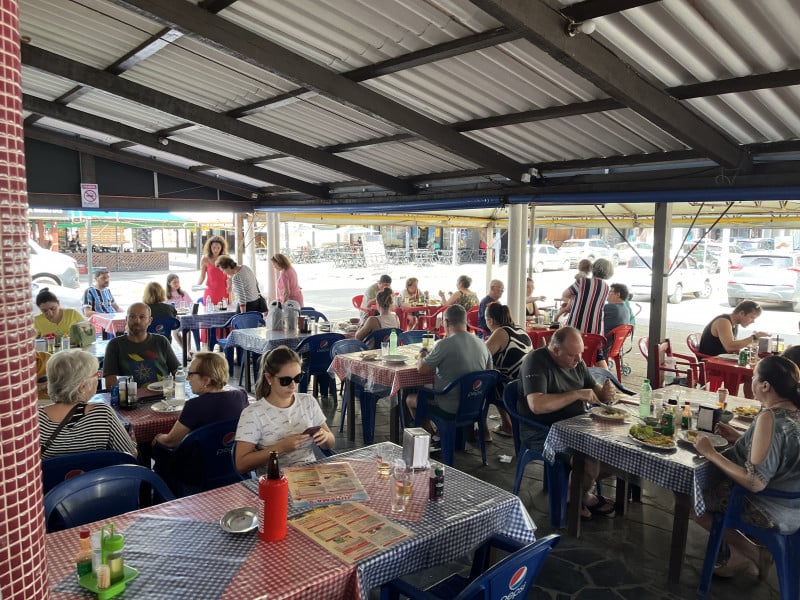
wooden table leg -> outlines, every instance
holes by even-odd
[[[569,534],[575,537],[579,537],[580,533],[580,518],[582,505],[583,501],[581,487],[581,483],[585,468],[585,455],[578,452],[574,452],[572,461],[571,483],[569,487],[569,500],[567,520],[567,529]]]
[[[675,501],[674,508],[673,526],[670,551],[668,577],[668,581],[675,583],[679,582],[682,564],[684,559],[688,530],[689,513],[691,506],[691,499],[689,494],[674,492]]]
[[[348,392],[348,437],[349,441],[354,442],[355,440],[356,420],[355,415],[356,406],[355,408],[355,384],[351,380],[347,386]]]

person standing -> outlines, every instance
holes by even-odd
[[[261,296],[257,280],[253,271],[247,265],[238,265],[234,259],[224,254],[217,259],[216,264],[230,279],[232,292],[235,296],[239,313],[251,311],[266,312],[267,308],[265,299]]]
[[[203,249],[203,256],[201,260],[198,285],[206,284],[205,297],[210,297],[212,302],[216,304],[224,298],[230,300],[230,285],[226,274],[216,266],[216,260],[221,256],[227,254],[228,249],[226,239],[220,236],[211,236],[206,242]],[[216,344],[217,334],[217,329],[203,329],[200,333],[200,342],[208,342],[208,350],[213,350]],[[210,306],[205,308],[210,311]]]
[[[485,331],[488,331],[485,315],[486,307],[489,303],[498,302],[504,293],[504,284],[499,280],[495,279],[490,282],[488,295],[480,301],[478,313],[478,326]]]
[[[105,267],[100,267],[94,270],[94,286],[87,288],[83,296],[84,312],[87,318],[96,313],[108,313],[121,312],[119,305],[115,302],[114,298],[109,288],[110,279],[109,270]]]
[[[277,280],[278,296],[278,300],[282,303],[291,300],[298,302],[299,306],[303,308],[304,304],[302,289],[299,285],[297,273],[289,258],[283,254],[277,253],[271,258],[271,262],[275,268],[280,272]]]
[[[614,271],[613,264],[609,260],[600,258],[592,264],[592,277],[581,277],[561,295],[571,305],[567,325],[574,327],[583,333],[603,335],[604,328],[603,308],[608,297],[609,287],[605,280],[613,276]]]
[[[715,356],[726,353],[737,353],[759,338],[768,336],[768,332],[756,331],[752,336],[737,340],[736,336],[740,325],[745,328],[752,324],[761,314],[762,310],[759,304],[750,300],[739,302],[731,314],[723,314],[716,317],[705,327],[702,333],[698,348],[699,353],[711,356]]]

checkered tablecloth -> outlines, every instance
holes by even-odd
[[[155,436],[161,433],[168,433],[176,422],[180,415],[180,411],[176,412],[157,412],[151,409],[153,402],[138,404],[135,409],[118,409],[118,413],[123,419],[129,423],[135,440],[139,444],[151,443]]]
[[[424,375],[418,372],[416,356],[421,348],[418,344],[398,347],[398,353],[408,357],[406,363],[400,364],[388,364],[381,360],[367,361],[363,360],[361,352],[337,355],[332,361],[329,371],[341,379],[347,379],[354,375],[366,381],[365,389],[370,392],[375,390],[379,387],[389,388],[391,396],[396,396],[400,389],[418,387],[433,384],[434,380],[433,374]]]
[[[94,313],[89,317],[89,321],[95,326],[96,332],[99,333],[98,329],[105,331],[110,331],[116,334],[116,333],[124,331],[126,326],[126,313],[122,312],[115,313]]]
[[[301,333],[299,331],[271,330],[264,327],[257,328],[237,329],[231,331],[228,337],[228,343],[233,345],[258,354],[264,354],[278,346],[285,345],[291,348],[295,348],[303,339],[307,338],[311,334]]]
[[[207,329],[224,326],[233,316],[237,314],[235,311],[221,311],[217,312],[206,313],[193,315],[194,314],[178,315],[181,325],[181,331],[196,329]]]
[[[689,447],[679,443],[676,450],[668,451],[649,449],[639,444],[628,436],[630,424],[604,421],[585,415],[560,421],[552,425],[545,443],[544,454],[548,461],[553,461],[556,453],[574,450],[599,460],[625,472],[635,475],[676,492],[692,495],[696,512],[699,516],[706,511],[702,491],[706,485],[714,467]]]
[[[245,600],[259,598],[282,599],[293,598],[360,599],[356,568],[339,561],[298,531],[290,527],[283,542],[259,543],[256,531],[245,534],[225,534],[217,523],[227,511],[237,507],[256,506],[257,497],[242,485],[235,484],[120,516],[87,526],[95,532],[106,522],[113,522],[118,531],[126,535],[125,562],[139,570],[139,577],[131,583],[122,597],[152,600],[182,598]],[[75,600],[89,597],[68,580],[74,575],[78,528],[46,535],[48,566],[52,600]],[[154,519],[160,519],[166,534],[141,535],[157,524]]]

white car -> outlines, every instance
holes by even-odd
[[[30,273],[33,281],[47,285],[64,286],[70,288],[76,288],[80,287],[79,275],[77,262],[72,258],[60,253],[44,249],[32,240],[28,239],[30,262]]]
[[[640,255],[650,255],[653,251],[653,245],[647,242],[629,242],[623,242],[615,245],[615,249],[618,255],[620,264],[624,265],[633,257],[637,255],[631,248],[632,245]]]
[[[570,260],[560,255],[558,249],[551,245],[545,244],[534,244],[531,262],[533,269],[536,273],[540,273],[546,270],[568,270],[570,267]]]
[[[610,259],[614,266],[619,265],[619,256],[616,250],[602,239],[571,239],[563,241],[559,249],[559,253],[563,259],[569,259],[572,266],[576,266],[581,259],[587,259],[593,262],[597,259],[602,258]]]
[[[706,298],[710,296],[713,290],[709,274],[706,269],[702,267],[691,257],[686,257],[680,267],[670,274],[667,286],[668,302],[675,304],[680,303],[686,294],[694,294],[700,298]],[[626,284],[633,295],[651,298],[652,260],[652,255],[643,255],[642,258],[636,257],[631,258],[625,273],[626,279],[621,282]]]
[[[743,255],[738,265],[731,267],[727,287],[727,293],[730,306],[735,306],[744,299],[753,300],[763,303],[779,303],[789,305],[796,312],[800,312],[800,255],[786,252],[761,251]]]

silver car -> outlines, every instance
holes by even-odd
[[[532,258],[531,262],[533,269],[536,273],[540,273],[546,270],[568,270],[570,267],[570,260],[562,256],[554,246],[546,244],[534,244]]]
[[[569,259],[571,266],[576,266],[581,259],[587,259],[591,261],[601,258],[605,258],[611,260],[615,267],[619,264],[619,256],[618,252],[602,239],[571,239],[563,241],[559,249],[559,253],[563,259]]]
[[[673,304],[680,303],[686,294],[691,293],[702,299],[710,296],[713,290],[708,272],[691,257],[686,257],[681,266],[669,275],[667,282],[668,301]],[[634,257],[630,259],[624,281],[633,295],[650,298],[652,282],[652,256],[643,255],[642,258]]]
[[[797,256],[791,253],[764,251],[756,253],[743,254],[738,265],[730,267],[727,293],[730,306],[736,306],[741,300],[753,300],[763,303],[790,304],[795,312],[800,312],[800,262]]]

